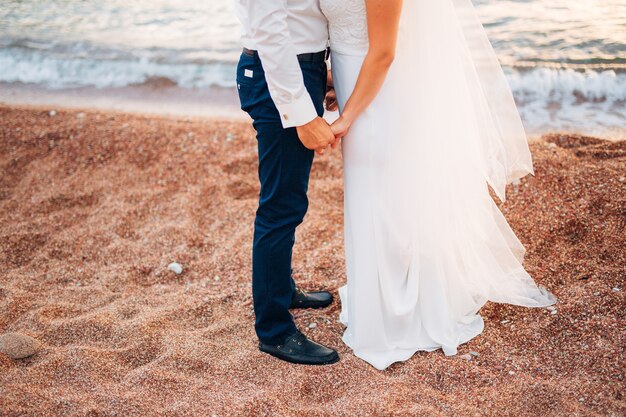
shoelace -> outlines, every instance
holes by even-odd
[[[296,336],[292,336],[291,338],[294,342],[299,344],[306,339],[306,337],[303,333],[298,330],[295,335]]]
[[[298,344],[298,345],[302,345],[303,341],[307,338],[306,337],[303,333],[296,329],[296,333],[292,336],[289,337],[290,341],[291,341]],[[288,341],[286,341],[285,344],[281,344],[277,345],[277,349],[282,349]]]

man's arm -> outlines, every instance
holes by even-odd
[[[292,44],[287,19],[286,0],[242,0],[242,4],[247,10],[251,35],[258,51],[264,70],[270,94],[279,113],[284,128],[296,127],[301,141],[306,148],[314,150],[321,154],[334,140],[334,136],[326,121],[319,117],[311,98],[304,84],[304,80],[295,49]]]
[[[305,87],[302,72],[291,39],[287,21],[286,0],[243,0],[243,4],[247,9],[251,35],[258,51],[264,70],[270,94],[280,114],[283,128],[302,126],[314,120],[317,116],[317,112],[310,96]]]

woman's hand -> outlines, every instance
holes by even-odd
[[[343,138],[348,134],[351,127],[352,121],[348,118],[341,115],[331,126],[331,130],[335,136],[336,142],[330,145],[334,148],[338,145],[339,141]]]

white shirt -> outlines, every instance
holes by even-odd
[[[297,58],[298,54],[324,51],[328,43],[328,23],[319,6],[319,0],[236,0],[235,7],[236,13],[243,26],[242,43],[245,48],[258,51],[264,71],[270,94],[281,116],[283,128],[305,125],[317,117],[317,112],[310,96],[305,87],[302,72]]]

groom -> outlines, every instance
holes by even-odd
[[[252,280],[256,330],[260,350],[281,359],[294,363],[322,365],[337,362],[339,357],[336,351],[310,340],[296,328],[289,308],[320,308],[328,306],[332,301],[332,295],[327,291],[307,292],[297,288],[291,274],[292,251],[297,226],[302,222],[308,207],[307,189],[314,153],[323,154],[326,149],[337,144],[335,137],[326,121],[322,118],[327,76],[326,62],[328,33],[327,22],[319,7],[318,0],[300,0],[297,7],[288,7],[286,0],[236,0],[236,12],[243,25],[242,41],[244,48],[237,69],[237,85],[242,109],[251,116],[257,135],[261,192],[255,223],[252,262],[253,275]]]

